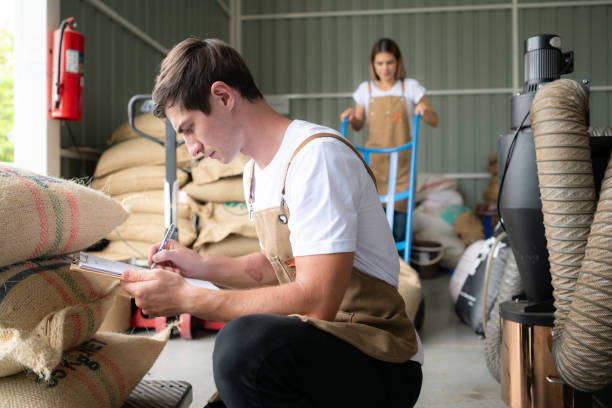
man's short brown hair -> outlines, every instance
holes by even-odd
[[[165,108],[176,105],[183,109],[192,110],[200,110],[205,114],[210,114],[210,104],[209,99],[211,85],[217,81],[221,81],[240,92],[242,96],[253,101],[263,96],[255,84],[251,74],[246,64],[238,52],[229,45],[219,39],[205,39],[189,38],[182,41],[174,47],[162,61],[160,71],[153,91],[154,115],[161,118],[165,118]]]

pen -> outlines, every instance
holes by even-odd
[[[158,253],[165,249],[167,242],[172,236],[176,228],[175,224],[171,224],[166,231],[165,235],[161,244],[159,248],[156,253]],[[157,263],[153,262],[151,266],[151,269],[155,268]]]

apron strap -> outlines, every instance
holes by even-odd
[[[255,161],[253,158],[248,181],[249,189],[249,196],[247,201],[247,205],[249,218],[252,222],[253,221],[253,217],[254,207],[253,203],[254,201],[254,177],[255,165]]]
[[[249,188],[249,192],[248,203],[251,204],[254,202],[254,182],[253,182],[255,166],[255,161],[256,160],[252,159],[252,163],[250,171],[249,179],[248,180]]]
[[[371,169],[366,163],[361,155],[348,140],[340,136],[329,133],[321,133],[312,135],[304,140],[295,150],[292,155],[288,163],[283,177],[282,188],[282,195],[284,198],[285,192],[285,188],[286,180],[289,168],[293,159],[302,148],[311,141],[319,138],[328,137],[334,138],[342,142],[346,145],[359,157],[371,178],[376,186],[376,180],[374,175]]]

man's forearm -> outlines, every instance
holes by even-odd
[[[249,288],[261,286],[276,282],[276,278],[272,266],[262,252],[258,252],[236,258],[214,256],[206,257],[204,263],[203,279],[209,280],[219,285],[232,288]]]
[[[354,256],[353,252],[332,254],[296,257],[296,281],[284,284],[244,290],[211,291],[194,287],[189,288],[184,298],[184,307],[192,314],[201,318],[219,321],[228,321],[247,314],[264,313],[285,315],[294,314],[301,314],[320,319],[332,320],[335,316],[350,280]]]
[[[193,315],[205,319],[223,322],[227,322],[239,317],[250,314],[264,313],[284,315],[295,314],[309,314],[309,309],[303,289],[298,283],[292,282],[287,284],[242,290],[229,290],[213,291],[192,287],[192,292],[187,298],[188,312]],[[206,290],[206,294],[201,292]]]

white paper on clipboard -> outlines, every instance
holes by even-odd
[[[74,263],[77,268],[86,271],[90,271],[101,274],[107,275],[117,279],[121,278],[123,270],[151,271],[148,269],[126,263],[109,260],[104,258],[89,254],[85,252],[80,252],[74,260]],[[209,281],[188,278],[184,278],[190,285],[213,290],[219,290],[219,288]]]

